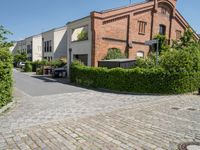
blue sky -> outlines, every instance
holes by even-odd
[[[59,27],[62,26],[68,22],[79,18],[87,16],[92,11],[100,11],[106,9],[114,8],[122,6],[129,4],[129,0],[1,0],[0,19],[0,24],[4,26],[12,32],[14,33],[13,35],[8,37],[10,41],[11,40],[19,40],[26,37],[37,34],[55,27]],[[177,8],[197,33],[200,33],[200,21],[199,17],[200,7],[200,0],[178,0]],[[144,0],[132,0],[133,3],[141,2]]]

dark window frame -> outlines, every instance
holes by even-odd
[[[162,24],[160,24],[159,27],[159,34],[162,35],[166,35],[166,26]]]

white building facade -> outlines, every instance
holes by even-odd
[[[66,25],[68,26],[67,38],[68,48],[67,53],[69,57],[68,58],[68,65],[71,62],[76,59],[84,63],[85,65],[90,66],[91,66],[92,45],[92,40],[91,23],[91,19],[90,17],[86,17],[72,22],[70,22]],[[68,67],[69,69],[69,66]]]
[[[50,61],[61,58],[67,58],[67,26],[63,26],[65,27],[57,28],[53,29],[42,33],[40,34],[29,37],[17,42],[16,43],[15,47],[12,48],[12,53],[15,54],[19,52],[23,52],[27,53],[28,57],[28,60],[33,61],[42,60],[46,60]]]
[[[67,26],[64,26],[64,27],[53,29],[46,32],[42,33],[42,44],[43,42],[42,50],[43,48],[42,53],[43,53],[42,56],[43,59],[50,61],[61,58],[67,58]]]

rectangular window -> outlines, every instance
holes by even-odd
[[[147,23],[143,21],[138,21],[139,27],[139,34],[145,34],[146,30],[146,27]]]
[[[176,33],[176,39],[179,40],[180,39],[182,35],[181,36],[182,32],[179,30],[177,30]]]
[[[165,35],[166,33],[166,26],[164,25],[160,25],[159,28],[159,34],[161,35]]]
[[[52,52],[51,41],[50,39],[49,44],[49,52]]]
[[[49,41],[45,41],[44,44],[44,51],[47,52],[52,52],[51,40]]]

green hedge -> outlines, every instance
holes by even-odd
[[[12,85],[13,81],[12,76],[12,66],[13,68],[12,64],[13,60],[12,61],[12,56],[9,51],[10,50],[4,49],[0,49],[0,109],[3,105],[4,106],[9,102],[11,101],[12,97]]]
[[[149,93],[172,94],[177,94],[191,92],[196,91],[200,86],[200,73],[168,73],[162,69],[157,68],[147,69],[138,68],[132,69],[124,69],[120,68],[112,69],[100,68],[81,66],[83,65],[72,64],[71,69],[71,81],[76,84],[90,87],[99,88],[103,88],[112,90],[128,92],[145,93]]]

